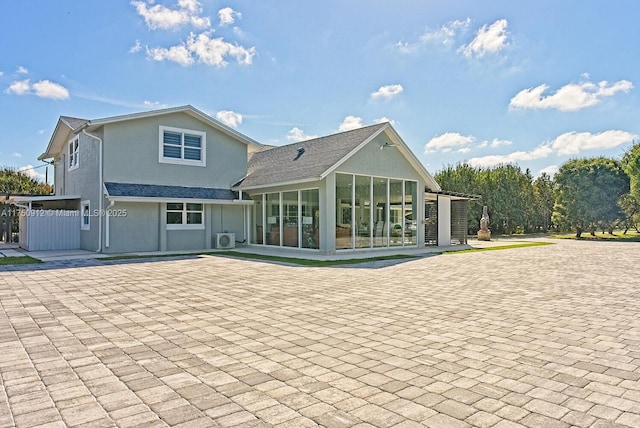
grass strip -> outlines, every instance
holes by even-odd
[[[37,264],[42,262],[41,260],[28,256],[20,256],[16,257],[4,257],[0,258],[0,266],[14,265]]]
[[[367,258],[362,258],[335,260],[321,260],[305,259],[266,255],[250,253],[245,253],[230,251],[213,253],[212,255],[222,255],[241,258],[274,262],[294,264],[297,265],[313,267],[321,267],[341,265],[350,265],[370,262],[381,261],[399,260],[416,258],[416,256],[410,255],[397,255],[379,256]]]
[[[633,232],[629,231],[626,235],[621,232],[611,235],[607,233],[596,232],[595,236],[590,235],[590,233],[583,233],[581,237],[579,238],[576,237],[575,233],[569,234],[552,235],[551,238],[562,239],[570,239],[579,241],[604,242],[640,242],[640,236],[637,232]]]
[[[266,255],[233,251],[221,251],[219,252],[189,253],[173,254],[151,255],[128,255],[104,257],[96,259],[102,261],[109,261],[171,257],[198,256],[204,255],[215,256],[224,256],[245,259],[282,263],[312,267],[321,267],[341,265],[347,265],[379,261],[398,260],[415,258],[417,256],[409,255],[398,255],[380,256],[368,258],[363,258],[336,260],[318,260]]]
[[[468,253],[475,252],[492,251],[510,249],[530,247],[552,245],[555,243],[545,242],[527,242],[525,243],[513,244],[501,246],[488,247],[482,248],[474,248],[462,250],[458,250],[446,251],[442,254],[449,254]]]

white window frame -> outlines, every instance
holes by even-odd
[[[90,230],[91,219],[91,215],[90,200],[82,200],[81,203],[80,215],[81,219],[81,230],[85,230],[86,231]],[[86,209],[88,214],[85,217],[85,210]],[[87,220],[85,224],[85,219]]]
[[[165,126],[159,126],[159,162],[163,163],[185,165],[206,167],[206,133],[201,131],[192,130]],[[166,131],[181,134],[181,143],[180,147],[181,151],[181,158],[164,157],[164,132]],[[184,142],[184,138],[185,134],[189,135],[198,136],[201,138],[201,160],[190,160],[184,158],[184,151],[185,147]]]
[[[67,166],[69,171],[77,169],[79,166],[79,137],[77,136],[70,140],[68,144],[67,154],[68,156],[68,162]]]
[[[205,205],[201,203],[197,202],[192,202],[185,201],[181,202],[170,202],[165,205],[166,209],[166,213],[175,212],[173,213],[181,212],[181,219],[182,223],[168,223],[167,221],[166,228],[168,230],[200,230],[204,229],[205,215]],[[201,213],[201,223],[193,224],[195,223],[187,223],[188,213]],[[182,210],[172,210],[168,209],[168,204],[182,204]],[[201,210],[188,210],[187,208],[188,204],[196,204],[201,206]]]

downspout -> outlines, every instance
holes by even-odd
[[[105,248],[109,248],[110,244],[110,209],[115,205],[115,201],[114,200],[110,200],[110,204],[108,205],[106,209],[105,220]]]
[[[104,186],[103,179],[103,140],[97,136],[87,133],[83,127],[82,132],[83,134],[95,139],[99,141],[99,207],[99,214],[98,247],[95,252],[99,254],[102,250],[102,225],[103,203],[103,196],[102,191]]]

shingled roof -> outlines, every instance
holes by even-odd
[[[141,198],[174,199],[193,199],[197,200],[228,201],[232,201],[238,199],[238,193],[228,189],[178,186],[140,184],[126,183],[105,182],[104,184],[109,198]]]
[[[88,120],[87,119],[83,119],[67,116],[60,116],[60,120],[64,122],[68,127],[75,131],[75,130],[79,128],[88,122]]]
[[[243,188],[248,188],[320,179],[323,174],[363,143],[373,137],[385,127],[389,126],[387,122],[340,133],[256,152],[252,154],[249,160],[247,176],[235,186]]]

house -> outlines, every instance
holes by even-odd
[[[21,218],[20,245],[27,250],[77,248],[105,253],[195,250],[237,245],[272,247],[330,254],[334,252],[466,243],[466,209],[468,197],[443,191],[388,122],[280,147],[267,147],[230,128],[191,106],[178,107],[94,120],[60,117],[46,150],[39,159],[52,161],[55,168],[54,194],[49,196],[14,198],[12,202],[25,210]]]

